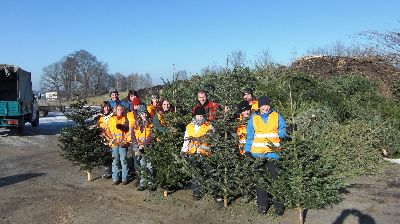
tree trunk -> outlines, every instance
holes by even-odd
[[[304,209],[300,207],[300,208],[297,209],[299,214],[299,221],[298,219],[299,222],[297,223],[302,224],[304,224]]]
[[[92,181],[92,173],[91,175],[90,171],[84,171],[87,173],[88,177],[88,181]]]

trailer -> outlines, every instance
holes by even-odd
[[[18,134],[22,136],[26,122],[30,122],[34,128],[39,126],[39,114],[37,100],[32,90],[31,73],[24,70],[18,66],[5,64],[0,64],[0,127],[4,127],[12,129],[16,129]]]

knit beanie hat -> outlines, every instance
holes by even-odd
[[[258,99],[258,106],[259,108],[264,105],[270,105],[270,98],[266,97],[268,96],[262,95],[264,96],[260,96]]]
[[[194,112],[194,116],[197,115],[205,115],[206,113],[205,109],[202,107],[197,107],[195,111]]]
[[[140,99],[138,98],[134,98],[132,101],[132,105],[135,106],[136,105],[140,105],[141,103]]]

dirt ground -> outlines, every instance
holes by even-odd
[[[236,201],[228,209],[219,209],[210,198],[205,198],[197,202],[193,201],[189,190],[180,190],[164,198],[160,189],[154,192],[140,192],[136,190],[132,182],[125,186],[121,185],[113,186],[110,180],[98,178],[90,182],[86,181],[86,174],[74,167],[70,163],[59,156],[57,133],[66,123],[61,121],[44,123],[37,128],[33,128],[27,124],[25,136],[19,137],[4,129],[0,129],[0,223],[155,223],[297,223],[297,211],[288,209],[282,217],[275,217],[271,214],[261,216],[257,213],[253,202],[246,204]],[[345,199],[340,204],[321,210],[308,210],[305,223],[400,223],[400,165],[387,163],[381,175],[360,177],[350,181],[349,192],[344,195]],[[99,177],[102,171],[98,170],[94,172],[94,177]]]

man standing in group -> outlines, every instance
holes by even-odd
[[[216,119],[217,113],[218,108],[219,110],[220,105],[217,103],[215,103],[210,100],[208,100],[206,91],[202,90],[199,90],[197,94],[198,99],[198,103],[192,110],[192,114],[194,114],[197,109],[201,107],[204,108],[206,115],[206,119],[209,121],[213,121]]]
[[[109,103],[111,107],[111,108],[115,108],[117,105],[121,105],[122,106],[126,109],[129,109],[129,105],[125,102],[120,100],[119,98],[119,94],[117,90],[115,89],[110,91],[110,98]]]
[[[243,95],[243,100],[247,101],[251,107],[251,112],[255,112],[258,111],[259,107],[258,105],[258,101],[257,100],[253,100],[254,96],[253,94],[253,90],[249,88],[247,89],[245,89],[242,91]]]
[[[259,171],[268,170],[273,180],[277,178],[278,174],[277,170],[277,166],[274,161],[280,159],[278,152],[280,149],[280,143],[282,138],[286,137],[286,124],[282,116],[270,107],[270,99],[265,95],[258,98],[259,113],[253,115],[248,121],[246,143],[244,148],[246,156],[250,157],[263,158],[263,161],[259,167]],[[257,205],[261,214],[266,214],[272,202],[272,196],[262,188],[256,185]],[[276,215],[283,215],[284,211],[284,207],[282,203],[277,201],[273,201]]]

